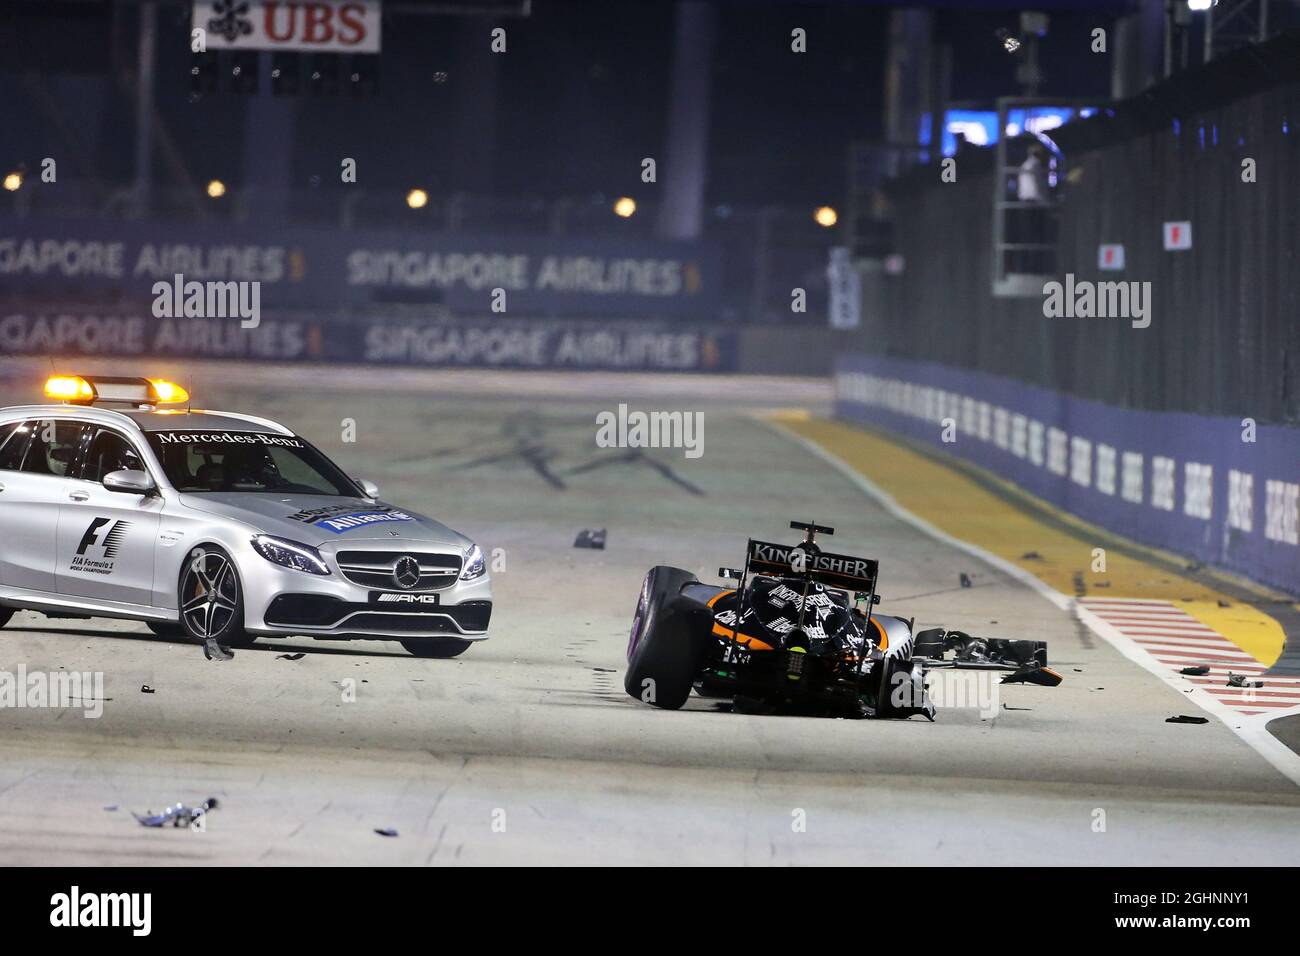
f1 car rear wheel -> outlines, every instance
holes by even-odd
[[[434,639],[405,640],[401,641],[402,646],[415,657],[443,659],[454,658],[465,652],[475,642],[453,638],[432,638]]]
[[[191,550],[181,570],[178,597],[181,624],[187,637],[202,643],[212,639],[222,646],[249,647],[256,638],[244,631],[244,608],[242,587],[237,570],[228,554],[220,548],[212,545],[202,545]]]
[[[934,709],[927,695],[924,673],[916,661],[887,656],[875,666],[880,674],[875,691],[875,716],[883,718],[906,718],[916,714],[922,714],[930,720],[934,720]]]
[[[625,690],[631,696],[663,709],[679,709],[686,701],[703,665],[707,635],[699,633],[701,619],[712,618],[707,609],[695,602],[693,608],[673,607],[680,600],[682,587],[699,579],[694,574],[678,568],[657,565],[646,574],[636,609],[629,639],[628,654],[629,665],[625,678]],[[691,613],[698,608],[703,614]]]

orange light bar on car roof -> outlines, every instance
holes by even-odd
[[[47,398],[60,401],[76,403],[86,403],[93,402],[96,396],[95,391],[90,382],[80,376],[55,375],[46,380],[44,393]]]
[[[188,402],[190,397],[188,391],[179,385],[170,381],[162,379],[149,379],[154,396],[158,404],[178,404]]]

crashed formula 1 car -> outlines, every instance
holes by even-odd
[[[704,584],[688,571],[668,566],[653,567],[645,577],[630,634],[625,690],[633,697],[665,709],[681,708],[693,689],[703,697],[732,698],[736,711],[754,713],[788,712],[850,717],[908,717],[920,713],[933,721],[936,712],[928,694],[927,670],[941,668],[1010,670],[1004,681],[1056,686],[1062,677],[1047,667],[1046,642],[975,637],[960,631],[933,628],[914,633],[912,620],[871,612],[877,603],[878,561],[825,552],[816,544],[816,536],[833,534],[833,528],[792,521],[790,527],[806,532],[803,542],[793,547],[750,539],[744,569],[719,568],[720,577],[738,582],[735,587]]]

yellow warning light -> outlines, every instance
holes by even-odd
[[[95,397],[95,391],[91,385],[85,378],[78,376],[52,376],[45,382],[44,393],[47,398],[67,402],[92,402]]]
[[[175,383],[162,379],[149,379],[157,404],[175,404],[184,403],[189,400],[189,394],[187,390]]]

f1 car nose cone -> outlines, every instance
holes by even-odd
[[[413,588],[420,581],[420,568],[417,560],[408,554],[397,559],[394,567],[393,576],[397,585],[405,589]]]

